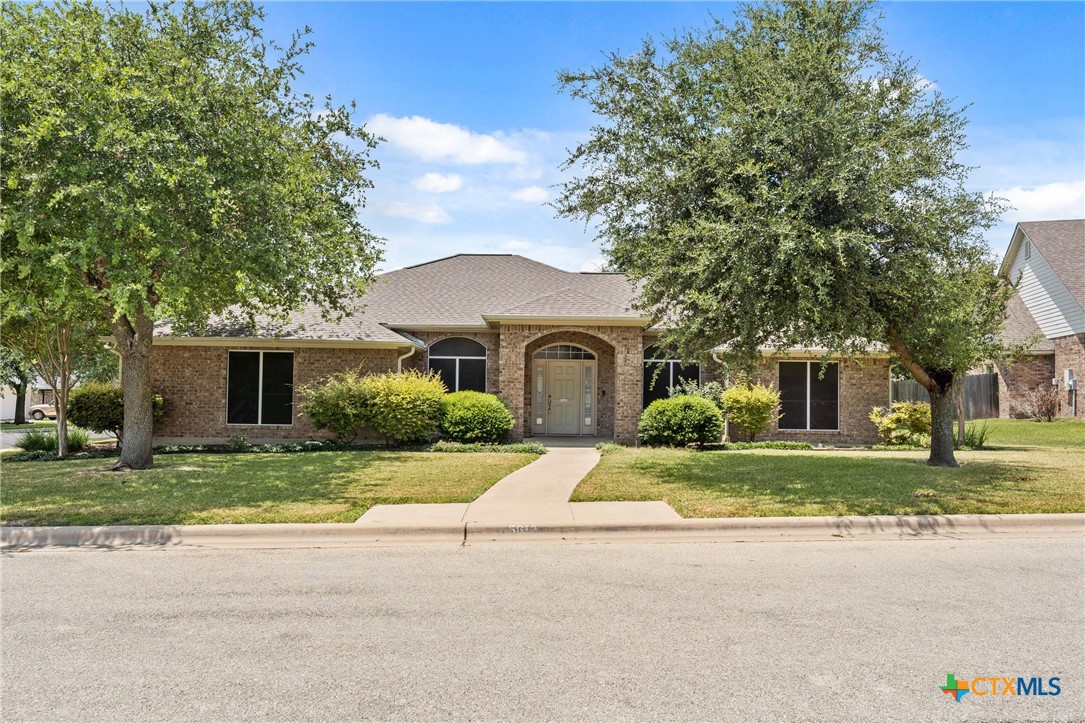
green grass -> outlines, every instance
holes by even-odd
[[[789,451],[765,450],[733,451],[699,451],[643,448],[610,450],[574,492],[572,501],[665,500],[684,517],[844,515],[1085,512],[1085,423],[1068,419],[1044,424],[1025,420],[990,420],[989,449],[957,452],[960,469],[928,468],[926,451],[878,452],[867,450]]]
[[[15,424],[11,422],[0,422],[0,430],[6,431],[31,429],[50,428],[55,428],[57,423],[53,420],[43,420],[41,421],[31,421],[21,424]]]
[[[532,454],[486,453],[471,454],[388,451],[332,451],[290,454],[176,454],[156,456],[154,469],[132,472],[109,472],[110,459],[49,462],[2,462],[0,496],[0,521],[4,524],[43,525],[178,524],[314,522],[352,522],[373,505],[383,503],[470,502],[504,476],[537,458]]]

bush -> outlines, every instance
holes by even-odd
[[[57,453],[59,432],[55,429],[44,430],[31,429],[23,435],[18,445],[26,452],[32,452]],[[67,433],[69,452],[77,452],[86,447],[89,441],[89,435],[86,431],[73,426],[68,428]]]
[[[393,442],[401,443],[425,441],[432,436],[440,419],[442,399],[447,392],[439,376],[433,372],[422,373],[415,370],[403,372],[364,376],[361,380],[362,398],[364,402],[361,418],[362,423]]]
[[[978,424],[970,423],[966,425],[965,434],[964,447],[971,449],[979,449],[983,448],[989,435],[989,428],[987,422]]]
[[[620,452],[627,448],[623,445],[611,442],[598,442],[595,448],[603,456]]]
[[[696,380],[681,380],[678,385],[668,388],[669,396],[673,397],[687,395],[701,397],[707,399],[717,406],[722,412],[724,408],[723,400],[724,388],[719,382],[711,381],[700,385]]]
[[[638,426],[638,437],[647,445],[684,446],[691,443],[701,444],[718,441],[723,431],[723,416],[715,404],[702,397],[686,395],[653,401],[642,413]]]
[[[1011,405],[1013,411],[1017,414],[1040,421],[1052,422],[1059,412],[1061,407],[1061,394],[1056,386],[1048,384],[1041,384],[1034,389],[1023,392]]]
[[[237,435],[228,439],[226,446],[227,450],[234,452],[246,452],[251,450],[252,446],[249,442],[247,437],[243,435]]]
[[[365,399],[361,376],[355,371],[347,371],[330,377],[323,382],[300,386],[299,391],[306,399],[300,404],[300,408],[310,419],[316,428],[331,431],[341,442],[349,442],[355,439],[362,424],[365,407]]]
[[[717,445],[713,445],[712,449],[741,451],[750,450],[770,449],[781,450],[810,450],[814,449],[813,444],[806,442],[778,441],[766,441],[764,442],[738,442],[724,443]]]
[[[506,405],[495,395],[471,391],[462,391],[446,395],[441,401],[441,413],[440,426],[445,435],[454,441],[462,443],[496,443],[502,440],[514,425],[513,415]]]
[[[546,447],[539,442],[524,442],[505,444],[463,444],[455,442],[439,441],[433,444],[423,448],[422,451],[429,452],[460,453],[477,453],[481,452],[492,453],[525,453],[541,455],[547,453]]]
[[[123,425],[124,421],[123,390],[117,385],[98,382],[93,382],[74,388],[70,394],[67,409],[67,418],[73,425],[96,432],[112,434],[119,442],[123,442]],[[164,402],[161,395],[155,394],[153,398],[152,417],[155,421],[162,416],[164,409]]]
[[[926,402],[912,402],[900,401],[892,403],[891,411],[883,407],[874,407],[869,416],[886,445],[904,445],[915,446],[921,444],[923,437],[929,437],[931,433],[931,411],[930,404]]]
[[[722,396],[723,407],[730,423],[739,426],[751,442],[755,441],[756,435],[762,432],[773,422],[779,419],[780,415],[776,413],[780,398],[778,391],[759,383],[753,385],[741,382],[726,389]]]

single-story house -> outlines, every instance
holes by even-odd
[[[1085,406],[1079,402],[1077,386],[1085,376],[1085,219],[1056,221],[1024,222],[1017,224],[999,271],[1017,288],[1007,305],[1008,319],[1003,340],[1013,343],[1032,342],[1028,354],[1013,364],[996,364],[999,386],[999,412],[1001,417],[1019,416],[1024,395],[1040,386],[1054,386],[1061,394],[1061,415],[1085,418]]]
[[[682,379],[714,380],[719,374],[716,364],[688,365],[660,354],[653,342],[659,335],[633,307],[635,289],[622,273],[571,273],[518,255],[460,254],[382,274],[360,301],[365,307],[338,323],[325,322],[316,308],[305,309],[277,327],[259,320],[256,330],[234,323],[214,322],[204,336],[175,334],[168,321],[157,324],[151,359],[152,387],[165,398],[165,413],[153,428],[156,444],[217,443],[242,434],[253,442],[324,437],[299,410],[298,386],[350,369],[377,372],[408,368],[437,371],[450,391],[475,390],[497,394],[511,407],[516,423],[510,437],[519,439],[549,435],[579,435],[634,443],[638,420],[644,407]],[[859,361],[834,360],[821,376],[818,350],[805,350],[783,356],[766,354],[758,366],[761,379],[782,391],[782,417],[763,438],[843,445],[877,442],[876,430],[867,417],[871,408],[888,404],[890,386],[889,355],[880,350]]]

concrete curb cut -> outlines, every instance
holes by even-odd
[[[719,542],[944,539],[1001,539],[1055,537],[1085,537],[1085,513],[1062,514],[747,518],[691,519],[649,523],[521,523],[505,525],[474,523],[417,527],[375,527],[349,523],[159,526],[49,527],[9,527],[0,529],[0,550],[11,552],[38,549],[145,549],[186,547],[215,549],[238,548],[301,548],[428,544],[465,544],[524,541],[714,541]]]

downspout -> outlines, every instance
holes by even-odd
[[[730,442],[729,429],[729,416],[725,411],[724,418],[724,431],[723,442]],[[711,357],[718,365],[722,366],[723,364],[722,360],[718,357],[718,351],[714,349],[711,354]],[[729,375],[725,375],[724,380],[724,389],[726,390],[729,386]]]
[[[406,359],[411,356],[415,353],[416,347],[412,345],[409,349],[408,352],[402,355],[397,358],[397,373],[402,373],[402,362]]]

